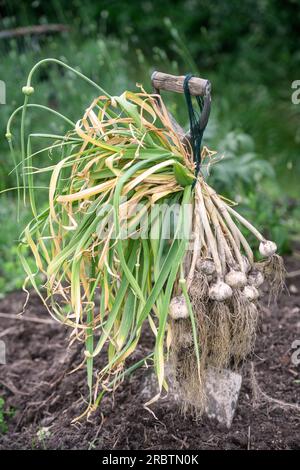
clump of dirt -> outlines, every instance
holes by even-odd
[[[300,413],[291,408],[284,408],[257,393],[257,383],[263,392],[278,400],[298,404],[300,395],[300,366],[291,357],[297,351],[291,347],[296,340],[300,340],[300,276],[287,279],[288,288],[280,298],[277,305],[268,306],[268,292],[262,302],[256,346],[253,360],[256,382],[256,387],[253,394],[251,370],[249,363],[244,366],[244,379],[238,406],[232,427],[229,431],[217,423],[202,417],[198,422],[191,413],[183,416],[177,404],[166,400],[155,404],[152,408],[156,417],[143,408],[144,398],[143,388],[149,371],[142,369],[129,379],[124,381],[114,394],[105,396],[101,406],[90,419],[71,424],[71,420],[80,414],[85,408],[84,399],[87,395],[85,369],[69,374],[82,360],[80,344],[67,348],[69,331],[49,317],[37,297],[32,295],[22,320],[15,317],[22,309],[24,294],[20,292],[13,293],[0,301],[0,339],[5,342],[7,365],[0,365],[0,394],[5,400],[6,409],[15,409],[14,417],[8,417],[8,432],[0,437],[0,449],[29,449],[33,448],[62,449],[199,449],[300,449]],[[152,346],[151,334],[145,331],[142,342],[136,353],[135,360],[144,357]],[[288,258],[287,271],[299,269],[296,258]],[[105,356],[97,358],[99,369],[104,364]],[[300,353],[295,357],[300,360]]]

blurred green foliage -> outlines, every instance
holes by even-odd
[[[150,73],[156,69],[176,74],[191,72],[210,79],[213,86],[213,102],[212,113],[204,140],[205,144],[218,151],[220,162],[209,169],[209,178],[216,188],[239,203],[242,211],[286,252],[292,248],[291,239],[299,237],[299,209],[293,201],[298,194],[299,178],[300,107],[291,103],[291,82],[300,78],[300,55],[298,45],[298,26],[300,22],[300,6],[298,0],[234,0],[230,1],[188,0],[106,0],[96,1],[62,0],[34,1],[0,0],[1,13],[0,30],[40,24],[62,23],[70,25],[71,32],[47,35],[29,35],[0,39],[0,79],[5,81],[7,89],[7,105],[1,105],[0,126],[0,191],[15,186],[15,174],[11,157],[4,137],[7,119],[14,108],[22,104],[21,88],[25,83],[28,72],[36,61],[46,57],[56,57],[77,68],[113,94],[119,94],[125,89],[134,89],[137,81],[150,91]],[[80,118],[84,110],[94,97],[94,90],[72,74],[52,65],[46,65],[34,79],[35,92],[34,100],[59,110],[75,121]],[[0,223],[5,229],[0,232],[0,294],[21,286],[23,273],[16,256],[15,247],[20,230],[28,216],[26,209],[22,209],[20,222],[16,223],[15,194],[7,192],[0,200]],[[65,133],[66,127],[57,119],[51,119],[42,111],[29,111],[28,128],[44,132]],[[183,96],[165,93],[166,103],[182,125],[187,125],[187,115]],[[13,128],[14,142],[18,144],[18,125]],[[40,142],[36,141],[34,148],[38,149]],[[35,158],[49,158],[42,154]]]
[[[0,300],[5,293],[18,288],[22,288],[24,281],[24,271],[17,254],[17,247],[20,234],[24,228],[25,224],[29,222],[30,218],[29,212],[25,210],[22,211],[18,221],[17,212],[17,204],[15,199],[9,198],[2,195],[1,197],[0,212],[0,223],[1,223],[0,238]],[[29,258],[27,259],[33,269],[35,265],[33,259]]]
[[[7,421],[8,419],[13,417],[15,413],[15,410],[12,408],[8,409],[10,410],[5,410],[5,401],[1,396],[0,399],[0,435],[3,434],[5,434],[8,430],[8,426]]]

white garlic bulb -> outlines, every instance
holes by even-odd
[[[169,313],[171,317],[175,320],[182,318],[188,318],[189,314],[187,306],[185,299],[183,295],[179,295],[181,296],[173,297],[171,300],[169,308]]]
[[[216,270],[215,265],[213,261],[209,259],[201,259],[201,258],[197,260],[196,266],[198,270],[202,272],[206,275],[210,275],[214,274]]]
[[[248,283],[253,286],[257,288],[261,286],[262,285],[264,281],[264,277],[262,273],[259,271],[251,271],[248,276]]]
[[[232,295],[232,291],[231,287],[227,284],[221,281],[218,281],[210,287],[209,291],[209,295],[210,299],[219,301],[223,301],[231,297]]]
[[[270,257],[275,254],[277,250],[277,245],[272,241],[268,241],[268,240],[260,243],[259,247],[259,251],[262,256],[266,257]]]
[[[243,292],[244,296],[250,301],[257,300],[259,296],[259,292],[255,287],[251,285],[248,285],[244,287]]]
[[[231,270],[226,274],[225,279],[225,281],[230,287],[235,288],[239,288],[245,286],[247,283],[247,279],[246,274],[240,271]]]

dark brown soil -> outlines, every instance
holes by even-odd
[[[142,369],[120,386],[113,397],[109,394],[105,397],[100,408],[89,420],[71,426],[70,421],[84,410],[83,398],[87,396],[84,370],[68,374],[81,360],[80,344],[67,349],[68,330],[51,320],[36,296],[32,295],[23,319],[18,320],[2,314],[15,315],[21,311],[25,294],[17,292],[0,301],[0,339],[5,342],[7,350],[7,365],[0,365],[0,394],[5,400],[5,409],[15,409],[14,417],[7,417],[8,433],[0,435],[0,449],[29,449],[36,448],[59,449],[194,449],[300,449],[300,412],[293,408],[284,408],[277,403],[263,400],[255,401],[250,374],[250,363],[244,367],[244,380],[239,402],[233,424],[229,431],[215,422],[204,419],[198,422],[190,415],[184,417],[173,402],[161,402],[152,407],[156,418],[143,407],[142,389],[148,371]],[[257,382],[264,393],[278,400],[298,404],[300,396],[300,365],[293,365],[291,357],[293,353],[292,344],[295,340],[300,340],[300,277],[295,276],[287,281],[290,293],[284,292],[277,305],[270,308],[263,304],[256,350],[253,360]],[[151,345],[151,338],[146,332],[136,357],[144,357]],[[297,252],[293,258],[287,259],[288,272],[299,269],[299,258]],[[49,434],[43,439],[39,439],[37,434],[42,428],[48,428]],[[38,323],[31,320],[37,318],[48,323]],[[99,368],[103,362],[105,357],[99,357]],[[297,357],[300,361],[300,352]]]

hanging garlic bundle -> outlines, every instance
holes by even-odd
[[[236,367],[253,351],[258,315],[258,302],[264,280],[271,282],[271,293],[276,296],[283,287],[284,277],[283,261],[276,253],[276,244],[267,240],[245,219],[200,177],[195,187],[195,197],[193,219],[194,223],[194,238],[191,259],[186,274],[189,296],[197,320],[201,353],[201,368],[202,384],[205,379],[205,372],[209,366],[221,368]],[[197,411],[201,412],[205,404],[205,398],[199,388],[199,382],[195,381],[196,361],[192,353],[193,345],[188,342],[183,345],[177,337],[191,337],[192,327],[183,298],[177,292],[170,305],[170,315],[173,319],[172,328],[174,338],[173,349],[173,360],[182,396],[188,405],[197,403]],[[253,252],[236,221],[247,229],[258,239],[260,253],[265,260],[255,261]],[[174,310],[174,302],[176,302],[176,314]],[[187,367],[189,371],[188,377],[186,373]]]
[[[167,388],[165,371],[166,353],[171,349],[176,377],[186,404],[197,404],[198,413],[203,409],[205,372],[210,365],[220,368],[239,365],[252,350],[255,337],[259,291],[264,280],[271,282],[271,292],[276,293],[283,284],[283,265],[273,242],[268,241],[223,198],[212,189],[201,175],[199,161],[194,161],[193,156],[199,153],[202,135],[208,118],[208,99],[203,105],[199,129],[192,121],[190,142],[171,117],[158,94],[124,92],[121,96],[110,96],[96,84],[76,70],[55,59],[44,59],[34,66],[23,89],[25,104],[14,111],[8,122],[6,134],[12,153],[15,157],[12,124],[17,114],[21,112],[21,146],[24,199],[28,198],[34,216],[22,234],[19,253],[27,276],[53,318],[72,329],[72,339],[84,343],[83,362],[86,366],[89,395],[88,414],[96,408],[107,390],[113,390],[124,377],[147,362],[153,364],[158,380],[159,392]],[[29,101],[34,90],[31,84],[33,76],[40,67],[50,62],[69,69],[96,88],[98,95],[76,124],[59,112]],[[50,112],[69,126],[66,136],[44,133],[25,132],[26,113],[28,107]],[[126,362],[140,344],[144,324],[151,329],[154,339],[153,351],[127,368]],[[49,175],[48,208],[36,195],[35,179],[40,172]],[[241,224],[259,240],[259,251],[266,260],[255,262],[253,252],[241,231]],[[177,205],[179,217],[168,240],[164,235],[168,224],[166,214],[172,205]],[[32,152],[31,143],[36,136],[55,140],[45,149]],[[37,168],[43,161],[35,159],[42,151],[49,152],[51,162],[49,166]],[[191,87],[206,88],[206,81],[189,77]],[[172,76],[173,89],[182,89],[182,79]],[[36,269],[27,262],[28,248],[35,259]],[[191,250],[186,237],[176,237],[186,230],[192,237]],[[107,352],[106,364],[97,364],[99,354]],[[58,161],[53,161],[51,151],[55,148],[59,154]],[[185,206],[192,207],[191,217],[185,218]],[[43,273],[44,287],[37,281],[37,273]],[[162,81],[168,84],[171,77],[160,74]],[[210,153],[203,149],[202,159],[210,159]],[[158,233],[158,238],[151,237],[152,229]]]
[[[192,255],[187,255],[186,271],[185,275],[188,281],[188,293],[197,321],[201,354],[200,368],[197,366],[195,356],[191,354],[193,347],[188,340],[186,345],[179,341],[180,337],[191,338],[192,326],[187,314],[187,309],[182,296],[173,298],[170,305],[170,315],[173,319],[172,330],[174,339],[173,346],[173,361],[180,392],[187,406],[196,407],[199,414],[205,406],[204,384],[206,371],[209,366],[220,368],[237,367],[253,351],[258,317],[258,302],[260,295],[260,289],[265,280],[271,284],[270,295],[276,297],[283,287],[284,281],[284,268],[282,258],[276,254],[277,248],[276,243],[265,239],[257,229],[234,209],[233,205],[211,188],[199,172],[195,186],[193,222],[193,240]],[[241,225],[258,240],[260,255],[265,259],[256,262],[251,248],[241,229]],[[173,302],[181,298],[174,315]],[[196,148],[191,142],[190,153]],[[200,375],[200,384],[194,377]],[[191,121],[191,129],[196,123]],[[202,157],[206,157],[205,150]],[[202,123],[200,118],[198,125]]]

